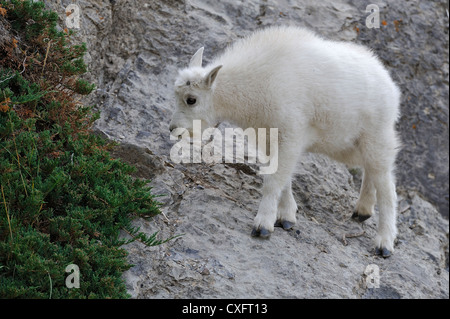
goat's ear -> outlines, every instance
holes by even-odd
[[[202,67],[202,58],[204,47],[199,48],[197,51],[192,57],[189,64],[189,67]]]
[[[215,80],[219,71],[222,67],[222,65],[219,65],[211,70],[205,78],[204,81],[205,85],[210,88]]]

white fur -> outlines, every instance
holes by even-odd
[[[356,44],[326,40],[307,30],[293,27],[272,27],[254,33],[248,37],[238,41],[210,64],[202,68],[203,47],[194,55],[188,68],[181,70],[174,84],[178,107],[170,124],[171,130],[176,127],[192,128],[192,120],[202,119],[202,127],[208,127],[225,120],[244,128],[279,128],[278,169],[275,174],[264,176],[263,196],[254,223],[254,229],[273,231],[276,220],[295,222],[297,206],[291,192],[291,176],[299,156],[305,152],[321,153],[351,166],[361,166],[364,170],[363,183],[356,209],[360,216],[371,216],[376,202],[380,212],[376,247],[392,250],[396,233],[396,198],[394,172],[395,158],[400,145],[394,126],[399,114],[400,92],[382,63],[366,48]],[[195,97],[197,101],[194,106],[187,106],[186,101],[187,96]]]

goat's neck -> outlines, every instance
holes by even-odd
[[[224,71],[221,75],[220,72],[215,84],[213,96],[213,101],[216,118],[219,122],[226,121],[236,125],[240,126],[244,125],[240,107],[242,105],[242,101],[240,101],[241,95],[237,86],[232,84],[235,82],[228,80],[228,75]]]

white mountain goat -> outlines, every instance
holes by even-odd
[[[171,131],[180,126],[192,132],[193,120],[202,120],[202,128],[211,127],[221,121],[227,121],[243,128],[278,128],[278,154],[270,154],[278,157],[278,169],[275,174],[264,175],[263,195],[254,223],[252,235],[268,238],[276,225],[289,230],[296,222],[297,206],[291,190],[291,176],[300,155],[305,152],[321,153],[350,166],[361,166],[364,170],[362,186],[353,217],[362,222],[371,216],[377,202],[379,211],[378,233],[376,240],[376,252],[384,257],[391,256],[396,235],[396,196],[394,172],[395,160],[400,144],[395,129],[395,123],[399,116],[400,92],[383,65],[371,51],[357,44],[326,40],[307,30],[294,27],[271,27],[257,32],[236,42],[207,66],[202,67],[203,48],[199,49],[192,57],[188,68],[180,70],[175,83],[177,106],[170,125]]]

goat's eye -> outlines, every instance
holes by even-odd
[[[186,84],[188,87],[190,85],[190,81],[187,81]]]
[[[192,97],[188,97],[186,101],[187,104],[190,105],[194,105],[196,103],[196,99]]]

